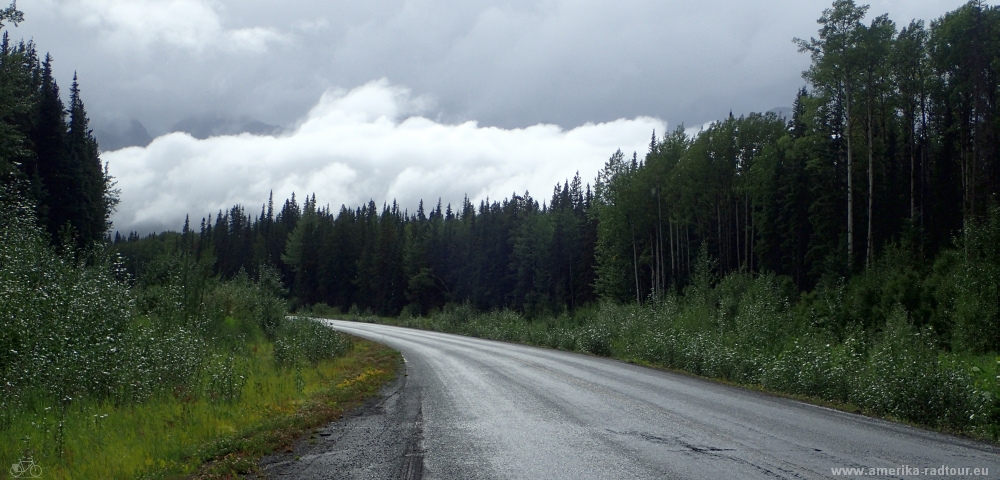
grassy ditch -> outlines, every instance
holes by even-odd
[[[235,434],[221,437],[211,442],[202,444],[194,449],[195,453],[185,452],[192,465],[202,465],[197,471],[196,478],[229,478],[257,471],[257,462],[262,456],[289,446],[297,438],[303,437],[314,428],[338,419],[346,411],[359,405],[365,399],[377,394],[383,385],[397,376],[401,360],[399,353],[377,343],[355,338],[352,352],[331,362],[325,362],[316,376],[316,382],[305,381],[304,395],[292,396],[279,407],[270,407],[282,410],[284,414],[270,417]],[[171,473],[182,470],[172,468]]]
[[[346,410],[379,391],[380,387],[395,376],[399,355],[387,348],[365,340],[340,338],[344,343],[343,355],[318,361],[315,365],[281,366],[276,361],[273,343],[250,344],[250,354],[238,359],[236,368],[243,379],[228,399],[180,390],[157,396],[138,404],[118,408],[109,402],[78,402],[61,416],[51,408],[21,416],[0,435],[0,461],[7,466],[29,457],[41,467],[45,478],[170,478],[197,473],[200,478],[226,478],[255,471],[257,458],[291,443],[314,427],[336,419]],[[56,428],[61,428],[62,445],[57,445]],[[207,385],[213,380],[207,373],[203,381]]]

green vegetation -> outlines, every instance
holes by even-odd
[[[290,441],[294,435],[333,418],[364,396],[373,394],[394,372],[398,355],[366,343],[355,347],[345,336],[308,319],[286,319],[280,286],[273,272],[265,267],[254,281],[244,274],[224,283],[197,273],[200,267],[177,250],[162,253],[132,287],[117,277],[125,272],[110,259],[95,255],[84,261],[56,252],[34,219],[34,207],[15,193],[0,187],[0,318],[0,348],[4,353],[0,367],[0,464],[10,465],[30,456],[49,478],[133,478],[142,474],[190,473],[215,457],[240,458],[239,466],[230,461],[213,463],[213,469],[245,469],[254,464],[248,460]]]
[[[214,441],[183,449],[181,457],[189,465],[167,470],[174,472],[186,471],[202,464],[197,470],[197,478],[226,478],[257,471],[257,461],[263,456],[290,445],[295,439],[303,437],[314,429],[337,419],[364,399],[378,394],[383,385],[394,377],[402,362],[399,353],[369,341],[356,339],[352,352],[331,362],[322,360],[314,371],[305,371],[303,391],[288,402],[271,407],[272,414],[254,423],[247,423],[247,428],[237,428],[237,434],[218,436]]]
[[[30,415],[8,428],[0,438],[0,457],[10,465],[29,454],[43,469],[45,478],[134,478],[140,476],[159,477],[200,472],[207,478],[254,471],[260,457],[290,444],[313,428],[334,420],[365,397],[377,394],[379,388],[394,375],[399,355],[370,342],[359,342],[347,356],[322,361],[314,368],[303,368],[296,374],[273,367],[273,358],[262,344],[253,356],[244,358],[245,378],[237,400],[226,396],[187,395],[183,392],[156,398],[125,408],[85,401],[76,406],[61,420],[65,439],[61,454],[52,451],[52,441],[45,438],[60,420],[44,413]]]
[[[0,41],[0,181],[9,187],[16,185],[22,196],[30,200],[40,224],[44,227],[51,242],[65,249],[84,252],[104,240],[110,225],[110,216],[118,201],[117,191],[111,178],[102,166],[97,142],[92,134],[76,75],[71,86],[69,109],[64,104],[52,70],[53,58],[48,54],[41,62],[33,42],[11,42],[5,30]],[[23,21],[22,15],[12,6],[0,12],[0,29],[4,20]]]

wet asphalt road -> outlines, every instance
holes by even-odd
[[[268,476],[300,478],[558,479],[693,478],[833,478],[832,467],[910,468],[882,478],[932,478],[924,468],[954,467],[989,468],[989,477],[1000,477],[1000,447],[801,403],[681,375],[596,357],[438,333],[352,322],[328,321],[336,329],[383,343],[403,353],[407,375],[385,390],[384,398],[337,425],[320,442],[309,445],[298,461],[279,461],[267,468]]]

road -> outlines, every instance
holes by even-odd
[[[992,445],[802,403],[682,375],[591,356],[425,331],[342,321],[327,321],[334,329],[380,342],[402,352],[407,371],[379,404],[331,428],[336,432],[323,434],[332,440],[307,446],[297,460],[274,461],[270,473],[301,478],[558,479],[610,479],[833,478],[833,468],[894,468],[881,478],[931,478],[932,468],[988,468],[989,477],[1000,476],[1000,449]]]

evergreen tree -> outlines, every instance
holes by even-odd
[[[60,96],[58,85],[52,74],[52,57],[47,54],[42,65],[40,89],[35,111],[35,120],[31,134],[31,138],[36,156],[41,195],[39,206],[39,218],[43,219],[52,238],[58,240],[67,234],[75,238],[79,233],[72,230],[72,219],[76,209],[76,203],[83,190],[74,182],[77,178],[66,148],[67,125],[65,119],[65,108]]]
[[[68,169],[73,178],[68,187],[73,193],[67,209],[70,213],[70,222],[77,234],[77,247],[82,248],[90,244],[101,241],[110,227],[110,216],[117,201],[110,193],[110,180],[101,164],[98,144],[89,127],[89,122],[80,93],[77,77],[75,73],[71,89],[67,145]]]
[[[34,167],[33,156],[26,142],[25,127],[32,111],[33,85],[32,72],[37,61],[32,44],[22,42],[16,45],[11,43],[8,33],[4,30],[0,44],[0,174],[16,174],[16,167],[21,166],[20,170],[29,179],[37,177],[37,172]],[[2,13],[0,10],[0,20],[3,20]]]

